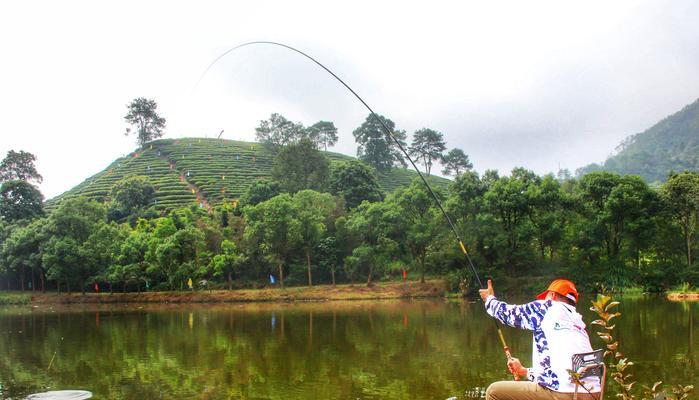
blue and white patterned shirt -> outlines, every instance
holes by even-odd
[[[522,305],[510,305],[497,299],[493,296],[488,296],[485,303],[487,313],[502,323],[509,326],[533,331],[532,368],[528,369],[528,379],[546,388],[559,392],[571,393],[575,391],[575,386],[570,380],[567,370],[572,368],[572,355],[592,351],[589,338],[581,315],[577,313],[574,307],[562,302],[550,300],[538,300]],[[591,377],[583,380],[587,388],[592,392],[600,392],[599,378]]]

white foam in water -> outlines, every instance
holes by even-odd
[[[79,400],[88,399],[92,398],[92,393],[88,391],[74,390],[62,390],[58,391],[52,391],[41,393],[33,394],[26,397],[26,400]]]

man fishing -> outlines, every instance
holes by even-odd
[[[516,377],[526,377],[526,380],[493,382],[486,391],[486,400],[571,400],[576,389],[567,370],[572,367],[572,355],[592,351],[590,341],[580,314],[575,309],[579,296],[575,286],[570,280],[558,279],[552,282],[546,290],[537,296],[537,300],[521,305],[511,305],[499,300],[495,297],[491,279],[486,288],[479,291],[485,305],[487,313],[502,323],[509,326],[533,331],[532,368],[526,368],[514,357],[508,360],[508,368]],[[590,399],[597,398],[600,391],[599,379],[595,377],[582,379],[585,387],[578,390],[578,399]]]

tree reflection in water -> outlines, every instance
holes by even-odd
[[[93,391],[96,398],[115,399],[157,398],[228,399],[289,399],[346,398],[377,399],[476,398],[494,380],[509,378],[492,323],[488,321],[480,303],[429,301],[385,301],[381,302],[341,302],[292,304],[206,305],[141,305],[76,307],[6,308],[0,312],[0,379],[4,398],[19,398],[36,391],[77,388]],[[639,381],[662,380],[667,383],[696,384],[693,324],[698,304],[673,304],[659,298],[622,299],[618,331],[628,357],[636,362],[634,374]],[[508,328],[507,335],[516,356],[529,363],[531,348],[531,336]],[[54,352],[56,356],[50,371],[46,369]],[[583,309],[588,323],[593,316]]]

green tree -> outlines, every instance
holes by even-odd
[[[564,210],[570,207],[571,202],[561,189],[559,181],[550,174],[545,176],[535,184],[529,186],[526,193],[529,203],[529,218],[534,228],[541,258],[544,259],[547,248],[549,251],[549,258],[553,259],[556,250],[563,239],[565,225]]]
[[[113,268],[109,272],[109,281],[122,283],[122,290],[125,291],[127,284],[136,282],[137,287],[137,291],[140,291],[140,283],[145,280],[145,275],[149,265],[146,259],[149,245],[150,235],[141,229],[134,229],[128,233],[128,235],[121,244],[118,259],[118,263],[113,264]]]
[[[248,189],[242,197],[240,201],[242,205],[255,205],[272,198],[281,193],[282,189],[279,182],[261,179],[254,182]]]
[[[439,237],[441,225],[440,216],[433,200],[424,185],[419,181],[413,181],[409,187],[400,189],[387,199],[387,203],[396,205],[390,209],[397,209],[400,214],[393,222],[394,226],[401,226],[398,231],[403,243],[408,247],[413,260],[417,263],[420,273],[420,282],[425,283],[426,263],[426,258],[432,246]]]
[[[335,195],[340,196],[345,199],[345,205],[348,210],[355,208],[364,201],[374,202],[381,201],[383,197],[383,193],[380,187],[378,179],[373,169],[362,162],[356,160],[352,160],[333,165],[330,175],[329,184],[331,192]]]
[[[128,111],[124,118],[126,122],[135,128],[135,132],[137,139],[137,144],[142,147],[146,143],[150,141],[163,136],[163,131],[167,121],[157,113],[157,104],[154,99],[137,98],[127,105]],[[127,127],[125,133],[126,137],[132,133],[131,127]]]
[[[97,282],[105,280],[116,269],[123,266],[118,263],[121,253],[121,249],[122,245],[129,235],[129,228],[125,225],[118,225],[114,223],[99,222],[97,227],[84,243],[80,244],[80,255],[82,260],[86,264],[84,269],[91,275],[85,281]],[[128,280],[129,274],[124,273],[125,278],[121,282]]]
[[[278,267],[280,286],[284,288],[284,275],[283,270],[284,266],[292,255],[296,244],[300,241],[300,229],[299,222],[295,216],[296,212],[293,200],[289,194],[284,193],[255,206],[244,208],[248,228],[245,233],[247,240],[258,243],[267,261]]]
[[[399,223],[401,217],[399,211],[386,202],[374,203],[363,202],[349,217],[346,227],[350,234],[358,240],[359,244],[345,260],[349,270],[355,272],[360,268],[367,273],[367,285],[371,285],[374,273],[384,265],[379,261],[390,259],[395,248],[391,235],[403,227]]]
[[[692,266],[692,244],[697,225],[697,219],[699,216],[699,174],[692,172],[686,172],[672,175],[662,187],[661,192],[667,208],[671,213],[675,222],[679,225],[685,242],[685,255],[688,268]]]
[[[320,240],[316,248],[318,263],[320,267],[330,271],[331,275],[331,282],[334,287],[336,284],[336,272],[341,260],[341,252],[338,246],[338,243],[335,236],[326,236]]]
[[[622,176],[606,172],[593,172],[582,177],[574,189],[578,205],[578,209],[583,219],[577,223],[578,232],[572,244],[586,255],[593,264],[601,257],[606,257],[606,271],[596,278],[609,287],[621,287],[631,284],[638,276],[625,266],[627,260],[633,260],[635,266],[640,268],[640,252],[652,242],[656,225],[653,216],[657,214],[657,196],[639,176],[631,175]]]
[[[329,173],[329,167],[330,163],[326,156],[316,149],[313,143],[307,139],[302,139],[297,143],[291,144],[282,148],[275,158],[272,170],[272,175],[273,179],[279,182],[284,190],[293,193],[306,189],[312,189],[318,191],[326,190]]]
[[[384,172],[389,170],[393,165],[401,165],[405,166],[405,161],[402,154],[393,141],[386,133],[381,124],[371,113],[362,124],[362,125],[352,132],[358,145],[357,155],[362,160],[373,166],[379,171]],[[405,148],[405,132],[396,130],[394,122],[389,119],[382,116],[377,116],[387,127],[401,143]]]
[[[333,147],[338,140],[337,130],[338,131],[333,122],[329,121],[320,121],[305,129],[305,136],[317,144],[320,149],[321,145],[326,152],[329,147]]]
[[[31,153],[20,150],[18,153],[13,150],[9,150],[6,156],[0,164],[0,183],[17,180],[22,181],[34,181],[38,183],[42,183],[42,177],[38,172],[34,164],[37,158]]]
[[[446,175],[450,175],[459,176],[462,172],[469,171],[473,168],[473,166],[468,157],[462,150],[458,148],[454,148],[444,155],[442,159],[443,168],[442,173]]]
[[[43,197],[39,190],[26,181],[19,180],[5,181],[0,188],[0,217],[9,222],[13,222],[24,219],[32,219],[43,215]]]
[[[336,204],[332,196],[326,193],[321,193],[311,190],[304,190],[295,194],[293,198],[298,223],[299,235],[299,243],[304,253],[307,264],[308,286],[312,286],[312,274],[311,270],[313,250],[319,243],[327,229],[327,225],[332,224],[331,216],[335,208]]]
[[[165,277],[171,290],[175,290],[175,281],[181,283],[190,278],[198,268],[198,257],[204,246],[204,236],[199,230],[191,226],[189,226],[177,231],[160,242],[155,249],[155,257],[159,267]]]
[[[517,260],[521,254],[520,250],[529,242],[530,232],[527,217],[531,206],[526,193],[530,185],[537,184],[538,178],[533,172],[520,168],[514,168],[510,177],[502,177],[494,181],[484,196],[485,204],[489,211],[499,223],[504,233],[507,246],[507,254],[513,269]]]
[[[37,290],[35,279],[35,275],[39,274],[40,285],[42,293],[45,292],[45,270],[41,260],[42,254],[42,245],[47,239],[44,228],[46,223],[46,219],[36,219],[26,226],[16,225],[7,238],[3,241],[0,247],[0,259],[2,264],[11,271],[16,271],[20,278],[20,287],[23,292],[25,288],[26,269],[30,269],[31,275],[32,290]]]
[[[154,197],[155,192],[155,188],[148,177],[142,176],[130,176],[117,181],[111,189],[111,196],[117,207],[123,216],[128,216],[148,206]]]
[[[49,240],[43,247],[42,262],[47,268],[49,279],[65,282],[68,286],[69,292],[71,283],[78,285],[84,293],[86,283],[95,275],[99,273],[100,263],[89,257],[93,253],[87,252],[86,247],[99,240],[100,234],[95,234],[106,221],[106,211],[101,204],[83,197],[65,199],[49,217],[46,229]]]
[[[247,260],[243,253],[239,251],[234,241],[224,240],[221,245],[222,253],[215,255],[211,261],[211,267],[214,271],[214,276],[220,276],[225,275],[226,277],[228,290],[232,289],[232,275],[237,272],[242,264]]]
[[[256,130],[256,140],[261,143],[271,145],[275,147],[288,145],[296,141],[302,137],[304,133],[304,126],[300,123],[294,123],[288,120],[282,115],[277,113],[273,113],[268,120],[261,120]]]
[[[426,174],[429,175],[434,161],[441,160],[446,149],[446,144],[442,133],[428,128],[424,128],[414,132],[412,144],[409,149],[409,154],[425,167]]]

